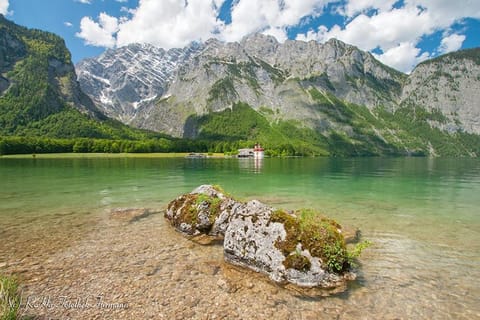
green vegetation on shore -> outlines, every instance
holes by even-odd
[[[480,156],[480,136],[461,132],[449,132],[438,129],[431,123],[443,123],[447,120],[440,112],[432,111],[416,106],[403,106],[391,113],[381,106],[371,111],[366,107],[345,102],[328,93],[323,93],[312,87],[308,92],[316,103],[313,107],[323,114],[326,119],[334,120],[335,125],[326,125],[313,129],[295,120],[272,120],[273,110],[263,107],[258,112],[245,103],[236,103],[229,109],[200,116],[191,116],[188,121],[195,128],[196,138],[214,144],[216,152],[233,152],[240,147],[250,147],[257,141],[266,149],[266,154],[270,156],[331,156],[340,157],[363,156],[425,156],[429,155],[440,156]]]
[[[245,103],[234,104],[233,108],[201,116],[193,116],[188,120],[195,125],[196,139],[181,139],[151,132],[133,129],[119,124],[119,128],[124,134],[97,135],[86,127],[79,126],[79,130],[86,130],[84,136],[89,132],[91,137],[75,137],[75,133],[65,138],[57,138],[54,129],[49,134],[35,131],[25,131],[21,136],[0,135],[0,155],[46,153],[183,153],[190,152],[236,154],[240,148],[250,148],[258,141],[265,149],[266,155],[275,157],[292,156],[337,156],[341,157],[358,156],[402,155],[424,156],[428,155],[445,156],[480,156],[480,136],[461,132],[449,133],[431,126],[432,122],[441,122],[446,121],[441,114],[427,111],[419,107],[405,106],[392,113],[380,107],[371,112],[366,107],[349,104],[311,89],[311,95],[317,101],[319,110],[337,118],[337,122],[351,127],[352,131],[350,135],[334,130],[319,132],[291,120],[270,122],[262,112],[257,112]]]
[[[213,154],[218,154],[233,155],[237,154],[239,148],[250,148],[255,144],[255,140],[223,141],[217,141],[164,138],[140,140],[118,140],[87,138],[59,139],[53,138],[6,136],[0,136],[0,155],[60,154],[148,154],[157,154],[161,153],[182,154],[193,152]],[[304,154],[295,151],[291,144],[283,144],[272,147],[266,151],[267,155],[274,156],[299,156]],[[319,152],[315,155],[322,155]]]
[[[231,108],[201,116],[192,116],[188,121],[195,124],[197,131],[197,139],[205,141],[209,141],[215,143],[215,152],[235,152],[240,148],[252,147],[257,142],[261,144],[265,149],[268,156],[326,156],[330,155],[328,143],[325,138],[310,128],[302,127],[296,121],[279,121],[275,123],[270,123],[268,119],[245,103],[236,103]]]
[[[116,140],[88,138],[58,139],[52,138],[0,136],[0,155],[17,154],[56,153],[161,153],[198,152],[208,152],[208,145],[200,141],[174,140],[170,140],[162,138],[157,139],[135,140]]]
[[[180,152],[178,153],[52,153],[30,154],[22,154],[4,155],[0,156],[2,158],[11,159],[15,158],[16,159],[62,159],[97,158],[174,158],[185,157],[190,153]],[[219,158],[224,157],[224,154],[209,154],[210,157],[215,158]]]

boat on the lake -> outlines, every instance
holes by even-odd
[[[191,159],[204,159],[208,157],[204,154],[200,153],[190,153],[184,158]]]

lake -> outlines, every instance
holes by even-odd
[[[13,159],[0,157],[0,272],[18,274],[26,295],[57,297],[62,294],[92,296],[100,292],[111,300],[130,304],[123,310],[92,308],[40,307],[31,309],[26,313],[63,317],[88,318],[93,315],[105,317],[159,315],[189,318],[239,317],[308,319],[322,316],[327,319],[480,319],[480,161],[475,159],[393,158],[369,158],[339,159],[333,158],[235,159],[131,158]],[[219,184],[229,193],[242,200],[258,199],[272,206],[288,209],[315,208],[343,224],[360,228],[363,238],[374,243],[361,255],[358,279],[350,283],[347,292],[323,298],[305,298],[261,278],[252,282],[252,275],[221,266],[221,247],[195,245],[170,229],[160,213],[130,224],[109,219],[109,210],[117,208],[152,208],[160,212],[170,200],[202,184]]]

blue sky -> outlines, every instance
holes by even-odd
[[[480,46],[480,0],[474,0],[310,0],[47,0],[0,0],[0,12],[18,24],[53,32],[63,37],[72,53],[74,62],[102,53],[107,48],[119,47],[133,42],[147,42],[164,48],[181,47],[193,41],[199,41],[214,37],[227,41],[238,41],[244,36],[253,32],[260,32],[274,36],[281,42],[288,38],[308,41],[312,40],[324,42],[333,37],[371,52],[384,63],[404,72],[409,72],[417,63],[440,54],[460,49]]]

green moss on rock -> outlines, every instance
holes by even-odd
[[[199,207],[203,205],[208,207],[208,215],[210,223],[213,224],[216,218],[220,213],[220,208],[222,201],[223,200],[216,196],[211,196],[204,194],[199,194],[197,195],[196,204],[196,210],[195,210],[198,215],[199,211]],[[222,191],[215,189],[220,192]]]
[[[221,207],[222,199],[216,196],[212,196],[201,193],[185,194],[172,201],[168,206],[168,210],[174,212],[173,216],[169,218],[175,227],[188,234],[193,235],[199,232],[206,234],[209,233],[217,217],[221,211]]]
[[[293,269],[302,270],[297,267],[303,267],[302,261],[307,258],[303,256],[303,258],[298,257],[298,253],[295,252],[298,244],[301,244],[302,248],[308,250],[312,256],[320,258],[324,268],[330,272],[339,273],[346,271],[350,268],[348,253],[343,235],[340,231],[341,227],[336,221],[326,218],[316,211],[307,209],[303,209],[291,214],[281,210],[274,211],[269,221],[283,223],[286,232],[286,236],[284,240],[278,240],[276,246],[285,255],[286,259],[284,263],[285,266],[297,266]],[[296,255],[297,257],[291,257]]]
[[[298,253],[288,255],[283,263],[283,265],[288,269],[290,268],[305,272],[306,271],[310,270],[311,264],[310,260],[305,256]]]
[[[196,209],[196,205],[198,201],[198,194],[185,194],[174,200],[170,203],[168,207],[173,210],[176,214],[172,220],[174,227],[179,227],[183,223],[189,224],[194,228],[197,223],[197,217],[198,213]]]
[[[277,210],[272,213],[270,218],[270,222],[277,222],[283,224],[286,232],[286,236],[285,240],[281,241],[277,241],[276,247],[281,250],[283,254],[287,257],[291,254],[290,253],[296,250],[296,246],[300,239],[299,236],[301,233],[299,222],[297,218],[294,215],[290,214],[283,210]]]

